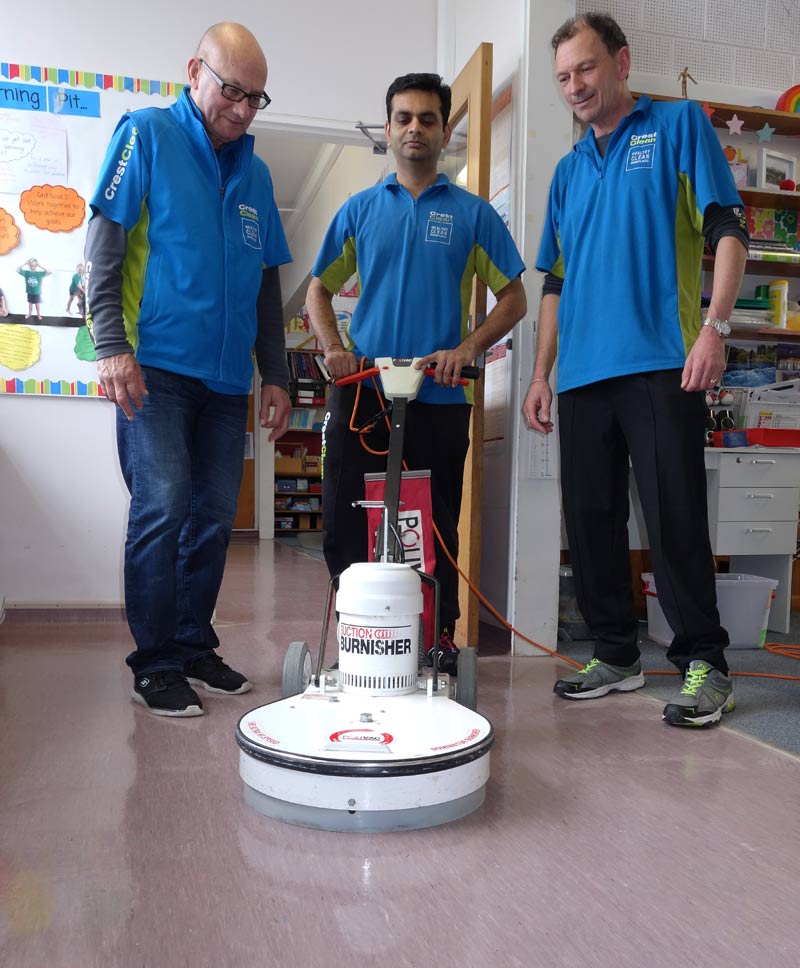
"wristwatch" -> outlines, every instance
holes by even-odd
[[[703,326],[707,326],[713,328],[718,334],[723,339],[731,334],[731,327],[729,321],[715,318],[708,318],[703,321]]]

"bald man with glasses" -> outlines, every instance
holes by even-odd
[[[261,378],[260,421],[274,441],[287,430],[290,408],[278,266],[291,261],[266,164],[254,155],[254,138],[246,133],[257,112],[268,105],[266,57],[251,31],[236,23],[220,23],[207,30],[187,65],[188,83],[173,106],[132,111],[121,119],[108,149],[93,196],[86,248],[87,320],[95,342],[100,383],[106,396],[116,405],[118,455],[131,500],[125,554],[125,599],[128,622],[136,647],[126,660],[135,677],[131,697],[157,715],[179,717],[202,715],[203,706],[193,686],[218,694],[240,694],[252,688],[246,677],[228,666],[216,652],[219,641],[210,623],[222,578],[241,481],[253,351]]]

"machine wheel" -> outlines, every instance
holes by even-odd
[[[457,678],[455,690],[455,700],[460,704],[472,710],[477,712],[477,652],[475,648],[465,647],[459,651],[457,663]]]
[[[284,662],[282,678],[282,698],[288,698],[303,693],[311,680],[312,674],[312,661],[309,646],[305,641],[296,641],[289,644]]]

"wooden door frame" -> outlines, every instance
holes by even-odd
[[[450,123],[453,128],[467,115],[467,190],[488,200],[490,183],[493,45],[482,42],[452,83],[452,103]],[[473,586],[479,587],[480,575],[484,412],[483,405],[483,383],[479,379],[475,385],[475,399],[471,418],[470,445],[465,465],[462,501],[459,525],[459,568]],[[456,627],[456,641],[461,646],[478,646],[479,602],[462,579],[459,583],[459,604],[461,616]],[[474,281],[471,309],[472,326],[482,322],[486,314],[486,287],[477,277]]]

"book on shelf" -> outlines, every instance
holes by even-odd
[[[295,430],[317,430],[321,428],[321,424],[324,414],[321,410],[314,406],[308,406],[303,405],[293,408],[290,417],[290,429]]]
[[[323,354],[315,354],[314,358],[318,368],[327,383],[332,383],[333,379],[326,365]]]

